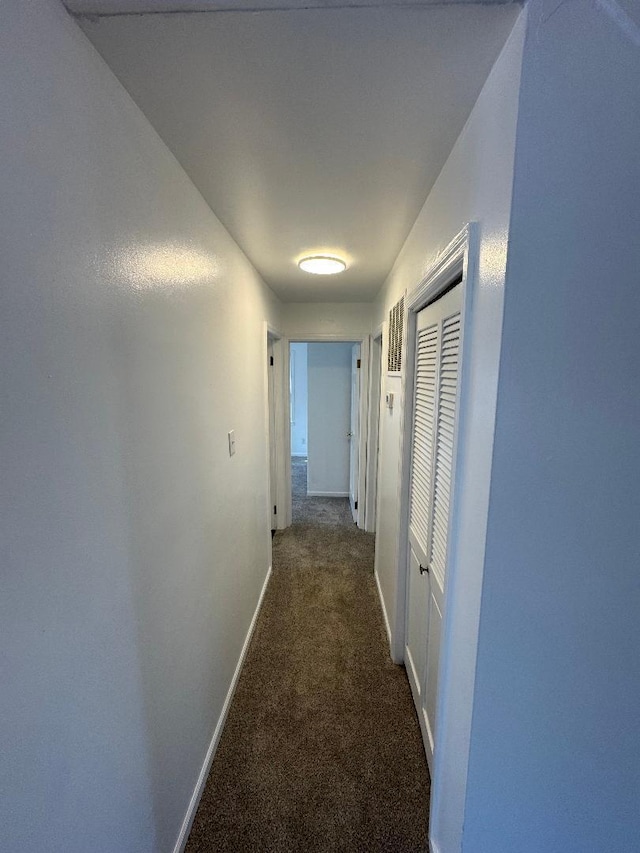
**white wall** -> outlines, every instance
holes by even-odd
[[[316,338],[321,337],[357,340],[371,333],[371,325],[374,307],[372,303],[284,303],[282,307],[282,328],[285,335],[294,339],[304,340],[309,337]]]
[[[429,196],[380,295],[373,326],[387,319],[388,311],[405,289],[411,293],[425,276],[436,257],[469,221],[477,221],[480,241],[477,278],[473,292],[473,324],[464,341],[474,366],[467,378],[470,414],[458,439],[465,462],[462,498],[458,506],[458,585],[455,608],[447,605],[448,652],[442,655],[441,701],[447,710],[447,725],[439,723],[439,752],[442,759],[436,763],[431,831],[442,852],[458,849],[464,803],[477,625],[487,516],[506,263],[524,21],[522,14],[492,71],[465,126]],[[394,392],[394,410],[381,409],[376,554],[376,570],[394,641],[394,655],[401,656],[403,637],[397,621],[404,602],[396,597],[398,569],[402,546],[399,536],[400,442],[403,399],[401,379],[382,374],[382,393]],[[386,334],[383,340],[386,365]]]
[[[0,104],[4,135],[0,148],[2,277],[0,323],[2,466],[1,528],[2,736],[0,823],[3,849],[55,853],[171,851],[174,845],[220,712],[270,562],[265,428],[265,319],[277,326],[277,304],[155,133],[58,2],[6,0],[0,5]],[[237,455],[227,456],[227,429],[236,430]]]
[[[296,456],[306,456],[308,447],[307,440],[307,344],[299,342],[290,344],[291,397],[291,455]]]
[[[531,0],[523,69],[505,305],[502,353],[464,841],[464,851],[590,853],[622,853],[639,848],[640,739],[637,734],[640,702],[640,507],[638,485],[640,481],[640,155],[640,12],[637,4],[625,4],[635,21],[613,2],[557,4],[554,0]]]
[[[349,440],[347,436],[350,426],[351,372],[351,357],[352,343],[308,343],[308,494],[335,496],[349,495]]]

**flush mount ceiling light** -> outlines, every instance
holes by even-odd
[[[298,263],[299,268],[306,272],[318,275],[331,275],[343,272],[346,268],[346,262],[338,257],[323,255],[315,255],[302,258]]]

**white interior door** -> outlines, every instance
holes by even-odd
[[[268,377],[268,398],[269,420],[269,444],[270,466],[270,489],[271,511],[271,531],[277,530],[277,467],[276,434],[275,405],[275,390],[274,373],[275,367],[274,360],[274,346],[273,339],[269,337],[267,341]]]
[[[409,553],[405,650],[406,667],[420,721],[429,765],[432,770],[436,728],[437,684],[446,574],[448,537],[458,390],[458,372],[461,335],[461,284],[457,286],[420,312],[417,319],[416,355],[414,389],[414,416],[412,432],[412,456],[410,490]]]
[[[360,353],[361,347],[359,343],[353,345],[352,350],[350,428],[348,435],[350,443],[349,456],[350,456],[349,489],[350,504],[354,522],[358,523],[358,490],[359,468],[359,419],[360,397],[360,366],[361,362]]]

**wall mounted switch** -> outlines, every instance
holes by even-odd
[[[228,432],[228,437],[229,455],[232,456],[236,453],[235,439],[235,433],[233,429]]]

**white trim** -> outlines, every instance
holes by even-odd
[[[396,598],[395,631],[392,640],[391,655],[395,663],[404,662],[405,644],[406,595],[406,580],[408,555],[409,487],[412,409],[407,416],[407,376],[413,367],[414,357],[413,339],[409,333],[410,319],[406,289],[401,295],[405,296],[405,313],[403,325],[403,341],[402,350],[404,354],[402,363],[400,400],[405,401],[400,410],[399,432],[400,436],[399,459],[399,471],[396,504],[399,508],[399,533],[397,557],[398,575]]]
[[[379,451],[381,412],[382,406],[382,381],[383,325],[381,324],[372,334],[369,339],[369,363],[367,397],[368,401],[366,456],[364,519],[364,529],[368,532],[376,532],[377,502],[378,460]]]
[[[369,337],[369,357],[368,362],[369,374],[367,378],[369,386],[368,401],[366,447],[367,464],[365,478],[364,529],[369,533],[375,533],[376,527],[376,513],[378,501],[378,451],[380,444],[380,427],[382,399],[382,324]]]
[[[183,853],[211,767],[237,685],[253,634],[266,591],[272,572],[273,567],[269,566],[247,634],[217,723],[183,821],[174,849],[174,853]]]
[[[285,401],[284,387],[288,388],[288,366],[288,342],[279,331],[271,326],[265,320],[264,325],[265,355],[265,386],[267,422],[270,428],[270,418],[268,392],[268,382],[266,353],[268,340],[272,340],[274,356],[274,371],[272,377],[274,397],[275,446],[276,454],[276,486],[275,493],[277,510],[276,515],[276,529],[283,529],[290,524],[290,504],[287,508],[287,491],[290,502],[290,490],[287,486],[291,479],[289,434],[284,430],[283,421],[289,417],[289,411],[284,409]],[[269,532],[271,528],[271,507],[269,507]],[[267,447],[270,454],[269,435],[267,431]]]
[[[392,635],[389,621],[386,607],[377,571],[374,570],[374,576],[377,588],[384,622],[388,639],[390,650],[391,648]]]
[[[282,527],[287,529],[292,523],[292,482],[291,459],[291,427],[289,419],[290,407],[290,345],[293,341],[288,337],[282,337],[282,346],[281,384],[282,392],[282,410],[279,427],[282,431],[283,463],[283,473],[284,471],[282,500],[283,506]]]
[[[325,491],[307,490],[307,496],[312,497],[321,497],[338,498],[349,497],[349,492],[340,491],[340,492],[329,491]]]
[[[296,357],[295,359],[296,352],[290,350],[290,405],[290,424],[295,426],[296,420]],[[292,450],[292,457],[294,454]]]
[[[367,467],[369,420],[369,380],[370,358],[370,336],[366,335],[360,343],[359,411],[358,416],[359,431],[358,458],[358,492],[357,527],[365,530],[366,507],[367,501]]]
[[[275,350],[277,338],[269,329],[268,325],[265,321],[264,326],[266,334],[262,335],[265,348],[263,360],[265,385],[265,434],[267,449],[267,493],[269,497],[267,512],[267,529],[269,536],[271,530],[277,526],[277,511],[273,513],[272,506],[278,504],[278,467],[280,452],[277,436],[276,411],[276,391],[274,374],[269,364],[269,352],[270,346],[275,366]],[[271,560],[271,542],[269,542],[269,552]]]
[[[475,223],[469,223],[451,242],[437,258],[430,270],[411,295],[407,307],[412,313],[416,313],[439,296],[457,274],[463,273],[465,267],[468,263],[468,247],[472,237],[476,231]],[[468,278],[468,269],[464,278]]]

